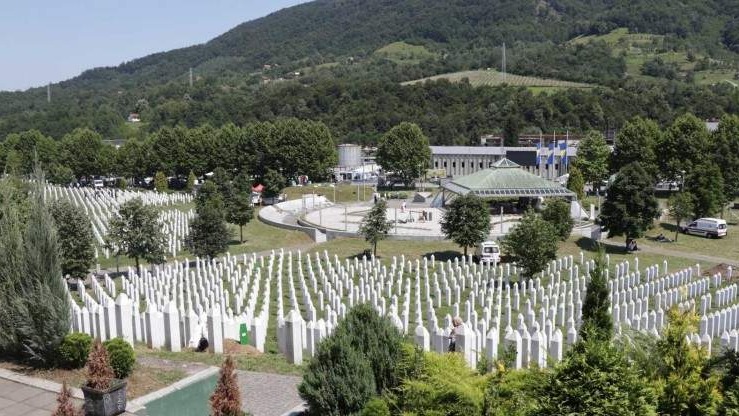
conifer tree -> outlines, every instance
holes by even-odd
[[[590,272],[590,278],[582,308],[582,324],[580,330],[580,335],[581,339],[590,338],[606,341],[610,340],[613,332],[613,324],[609,308],[610,304],[607,284],[605,258],[605,254],[603,248],[599,246],[595,262],[595,266]]]
[[[372,208],[362,221],[359,228],[359,232],[373,247],[373,253],[377,256],[377,243],[386,237],[391,227],[391,223],[386,220],[386,215],[387,206],[385,200],[379,200]]]
[[[210,398],[211,416],[241,416],[243,413],[241,409],[241,398],[239,390],[237,375],[235,371],[235,365],[231,356],[227,355],[220,369],[218,382],[214,391]]]
[[[70,390],[64,381],[61,391],[57,397],[57,407],[52,414],[52,416],[82,416],[82,412],[81,409],[75,407],[74,403],[72,399],[72,395]]]

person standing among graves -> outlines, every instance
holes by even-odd
[[[450,331],[449,337],[449,341],[448,352],[456,352],[456,338],[457,332],[463,323],[460,317],[455,317],[452,321],[452,327]]]

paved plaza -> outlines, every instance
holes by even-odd
[[[401,201],[389,201],[386,217],[394,225],[388,234],[412,238],[445,239],[440,223],[444,213],[443,209],[429,207],[428,204],[422,204],[406,203],[404,208]],[[363,203],[361,204],[339,205],[332,205],[321,208],[317,205],[315,210],[309,211],[303,216],[304,220],[317,227],[337,231],[345,231],[351,233],[357,233],[362,220],[372,207],[372,203]],[[500,215],[491,216],[491,236],[495,237],[506,234],[521,216],[511,215],[503,215],[502,227]]]

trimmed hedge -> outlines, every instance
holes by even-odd
[[[105,342],[104,345],[109,355],[110,364],[114,370],[116,378],[121,379],[127,378],[132,372],[135,362],[135,353],[131,345],[121,338],[115,338]]]
[[[59,357],[59,364],[63,367],[72,369],[76,369],[84,367],[88,357],[92,344],[93,339],[90,335],[83,333],[69,333],[64,338],[58,349]]]

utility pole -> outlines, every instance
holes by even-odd
[[[506,50],[505,43],[503,43],[502,46],[502,64],[503,82],[507,82],[506,65]]]
[[[47,103],[50,103],[51,101],[51,91],[50,86],[51,88],[51,83],[48,83],[47,86]]]

